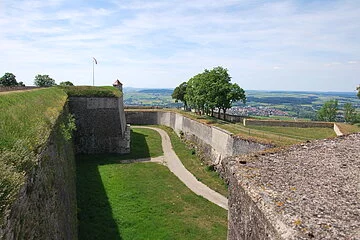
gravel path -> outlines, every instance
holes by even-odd
[[[157,131],[161,135],[162,141],[162,145],[164,153],[164,156],[153,159],[143,159],[131,160],[134,161],[153,161],[160,162],[167,166],[170,170],[172,172],[191,190],[198,195],[203,197],[221,207],[228,210],[228,202],[227,198],[211,189],[204,184],[198,181],[184,166],[174,151],[172,147],[170,139],[168,135],[164,130],[152,127],[136,126],[136,128],[144,128],[151,129]]]

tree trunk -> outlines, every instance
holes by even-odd
[[[224,108],[223,109],[223,113],[224,115],[223,119],[226,120],[226,110],[228,109]]]
[[[221,109],[219,107],[218,112],[218,119],[220,119],[221,115],[220,117],[220,113]]]

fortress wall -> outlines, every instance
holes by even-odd
[[[232,149],[233,151],[231,155],[237,155],[260,151],[268,148],[272,146],[269,145],[261,144],[255,142],[244,140],[240,138],[235,136],[236,137],[233,137]]]
[[[239,138],[235,136],[227,131],[217,127],[201,123],[174,112],[154,111],[125,111],[126,121],[131,124],[143,125],[152,125],[156,124],[163,125],[173,128],[179,135],[180,130],[187,139],[197,144],[205,157],[211,160],[211,164],[218,165],[224,158],[238,154],[253,152],[262,149],[268,148],[268,146]]]
[[[274,126],[289,127],[308,128],[312,128],[316,127],[323,128],[332,128],[334,127],[334,123],[324,122],[312,122],[314,121],[309,122],[305,122],[287,121],[265,120],[245,119],[244,119],[243,124],[244,122],[244,126],[250,125],[257,126]]]
[[[123,96],[122,94],[121,97],[118,98],[118,107],[119,111],[120,123],[121,131],[122,135],[129,134],[126,131],[128,130],[127,127],[125,115],[124,109]]]
[[[89,154],[98,153],[128,153],[130,150],[130,127],[125,125],[126,120],[123,111],[123,107],[121,103],[123,101],[119,98],[93,97],[70,97],[69,100],[70,111],[75,115],[77,129],[75,133],[75,153],[85,153]]]
[[[134,125],[155,125],[159,124],[158,121],[158,112],[152,111],[125,111],[126,121],[128,123]]]
[[[62,134],[62,130],[59,126],[63,119],[69,113],[65,109],[52,132],[45,147],[39,155],[37,159],[38,163],[26,177],[27,180],[20,190],[17,198],[10,208],[5,214],[5,219],[0,229],[0,239],[7,239],[11,240],[22,239],[77,239],[77,218],[75,161],[72,141],[66,141]]]

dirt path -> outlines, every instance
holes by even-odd
[[[10,94],[12,93],[16,93],[30,91],[34,91],[39,90],[44,88],[36,88],[34,89],[27,89],[21,90],[7,91],[0,92],[0,95]]]
[[[153,159],[143,159],[131,160],[134,161],[153,161],[160,162],[167,166],[170,170],[172,172],[191,190],[198,195],[203,197],[221,207],[228,210],[228,203],[227,198],[216,192],[197,180],[184,166],[174,151],[171,144],[170,138],[164,130],[152,127],[138,126],[133,127],[140,128],[146,128],[151,129],[157,131],[161,135],[162,141],[162,145],[164,153],[164,156]]]

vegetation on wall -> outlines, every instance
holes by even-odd
[[[37,164],[37,157],[44,148],[49,137],[62,111],[67,98],[66,94],[61,89],[53,88],[24,92],[19,92],[3,95],[0,98],[0,171],[0,219],[2,219],[4,211],[15,199],[22,184],[24,183],[26,174]]]
[[[68,96],[71,97],[120,97],[122,93],[116,88],[111,86],[105,87],[84,86],[60,86],[59,88],[63,89]]]
[[[74,86],[74,84],[73,83],[69,81],[64,81],[66,82],[60,82],[59,86]]]

